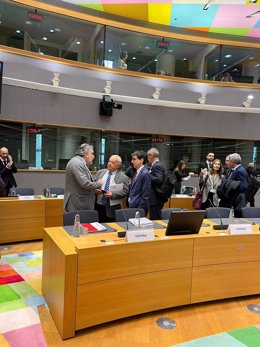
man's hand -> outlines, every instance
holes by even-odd
[[[13,164],[13,161],[11,156],[9,154],[8,156],[8,161],[6,166],[8,169],[12,169],[11,168]]]

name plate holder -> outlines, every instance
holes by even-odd
[[[19,196],[18,199],[21,200],[34,200],[35,199],[34,195],[28,195],[26,196]]]
[[[142,228],[144,229],[139,229],[127,230],[126,235],[126,241],[130,243],[133,242],[138,242],[151,241],[155,239],[154,230],[153,228]]]
[[[230,224],[229,226],[229,230],[231,235],[238,235],[251,234],[252,232],[252,225],[250,224]]]

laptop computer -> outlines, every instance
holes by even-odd
[[[202,210],[195,210],[193,211],[175,211],[171,213],[168,224],[166,230],[166,234],[167,236],[174,235],[184,235],[195,234],[199,233],[199,231],[202,225],[203,220],[205,216],[206,211]]]

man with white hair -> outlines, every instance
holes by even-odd
[[[234,216],[238,218],[241,217],[241,208],[246,207],[246,201],[245,192],[248,186],[248,174],[245,168],[241,164],[241,156],[237,153],[233,153],[228,156],[228,166],[229,170],[226,175],[226,179],[228,180],[228,183],[237,182],[239,183],[236,188],[231,194],[232,199],[229,199],[231,206],[226,206],[227,207],[234,207]],[[225,206],[225,202],[224,201],[224,205],[222,199],[219,206]]]
[[[96,175],[96,179],[103,179],[103,184],[101,188],[96,190],[97,198],[95,208],[99,214],[99,218],[100,222],[113,222],[115,219],[115,210],[122,208],[122,199],[128,195],[129,187],[129,178],[124,174],[120,170],[122,163],[122,158],[118,155],[113,155],[108,159],[107,169],[102,169],[98,171]]]
[[[95,200],[95,189],[99,188],[103,185],[103,180],[99,180],[95,182],[87,165],[91,165],[95,157],[94,155],[93,146],[86,143],[82,143],[79,147],[76,152],[76,156],[71,159],[66,166],[65,179],[64,203],[64,207],[67,212],[71,212],[79,210],[94,210]]]

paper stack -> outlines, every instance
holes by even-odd
[[[150,228],[154,227],[154,222],[148,219],[148,218],[143,217],[141,218],[140,219],[140,226],[143,228]],[[134,218],[130,218],[132,219],[129,219],[129,222],[135,226],[138,227],[139,219]]]

